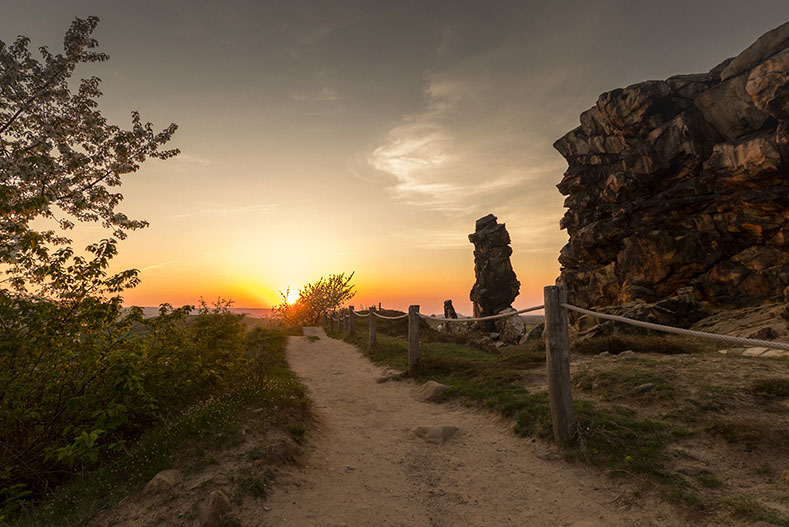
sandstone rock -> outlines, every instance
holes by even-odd
[[[744,356],[759,356],[763,355],[767,352],[769,348],[763,347],[750,347],[745,349],[743,353]]]
[[[169,491],[182,479],[182,475],[180,471],[173,469],[164,470],[155,475],[145,486],[142,491],[143,495],[157,495]]]
[[[789,94],[787,94],[787,84],[789,84],[789,49],[785,49],[758,66],[749,74],[746,85],[746,91],[751,97],[756,107],[762,111],[778,119],[785,120],[789,117]]]
[[[654,387],[654,383],[645,383],[634,387],[634,391],[637,393],[645,393],[651,391]]]
[[[526,327],[523,318],[518,315],[496,320],[496,326],[499,331],[501,341],[506,344],[518,344],[525,333],[525,329]],[[497,314],[512,313],[517,312],[514,308],[505,308]]]
[[[453,306],[451,298],[444,301],[444,318],[448,318],[457,319],[458,317],[456,312]]]
[[[789,24],[785,24],[761,38],[733,60],[724,61],[707,73],[675,76],[662,81],[643,82],[602,94],[594,106],[580,115],[580,125],[555,142],[554,147],[568,160],[568,168],[557,187],[565,197],[567,210],[559,225],[569,233],[569,242],[560,252],[561,278],[568,288],[568,301],[579,306],[685,328],[722,309],[736,309],[785,301],[789,293],[789,54]],[[571,315],[579,332],[606,333],[631,330],[622,325]]]
[[[470,297],[473,303],[474,317],[481,317],[493,315],[510,306],[519,293],[520,285],[512,268],[510,257],[512,253],[510,246],[510,237],[504,225],[497,222],[496,216],[490,214],[477,220],[475,232],[469,235],[469,239],[474,245],[475,273],[476,281],[471,290]],[[493,329],[493,322],[481,323],[489,331]]]
[[[747,71],[765,59],[785,48],[789,47],[789,21],[763,35],[731,61],[721,74],[721,80],[725,80],[731,77]]]
[[[446,397],[449,386],[433,381],[428,381],[413,391],[413,395],[416,400],[424,402],[441,402]]]
[[[713,125],[716,130],[728,140],[732,140],[760,129],[769,116],[764,112],[756,107],[752,98],[746,91],[747,77],[735,77],[700,94],[696,99],[695,104],[701,111],[706,121]]]
[[[529,332],[524,336],[525,342],[542,339],[545,325],[544,323],[540,323],[529,330]]]
[[[214,490],[203,500],[197,503],[193,507],[198,516],[197,526],[202,527],[217,527],[223,516],[233,508],[227,496],[222,492],[218,490]]]
[[[376,378],[376,382],[380,384],[393,380],[399,380],[403,378],[405,372],[390,369],[386,369],[381,376]]]
[[[458,428],[454,426],[420,426],[413,429],[412,433],[416,436],[424,440],[425,442],[435,444],[443,444],[458,431]]]
[[[750,334],[748,338],[763,340],[772,340],[777,338],[779,336],[773,327],[765,326]]]

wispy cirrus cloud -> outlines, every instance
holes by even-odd
[[[543,158],[531,156],[529,138],[517,121],[517,115],[504,110],[480,115],[482,107],[489,107],[492,94],[485,75],[467,79],[462,76],[434,75],[424,90],[425,106],[422,111],[405,117],[401,123],[393,127],[379,145],[372,150],[367,159],[368,165],[379,173],[390,177],[384,182],[395,199],[452,215],[470,213],[493,204],[511,201],[524,191],[527,185],[550,172],[561,174],[561,158]]]
[[[171,260],[158,263],[146,266],[140,269],[141,273],[143,271],[148,271],[158,269],[178,262],[179,260],[175,259],[177,260]]]

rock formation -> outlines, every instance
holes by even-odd
[[[474,244],[475,277],[476,281],[470,292],[470,298],[473,303],[473,317],[479,317],[488,316],[497,314],[503,310],[509,308],[519,292],[520,284],[513,270],[510,260],[512,252],[510,245],[510,237],[504,224],[499,224],[493,213],[477,220],[475,232],[469,235],[470,242]],[[492,331],[495,326],[492,322],[484,325],[487,330]]]
[[[726,60],[707,73],[675,76],[662,81],[648,81],[602,94],[594,106],[580,115],[581,124],[553,144],[570,165],[558,187],[567,198],[561,225],[571,236],[560,254],[561,280],[567,285],[570,302],[583,307],[611,306],[629,303],[665,311],[688,311],[668,322],[690,325],[703,309],[735,308],[789,300],[789,51],[789,22],[766,34],[735,58]]]
[[[454,307],[451,299],[444,301],[444,318],[448,318],[457,319],[458,316]]]

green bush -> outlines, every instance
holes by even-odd
[[[176,309],[164,304],[158,316],[144,321],[138,308],[122,316],[120,301],[108,302],[87,298],[73,303],[29,299],[0,292],[0,320],[4,325],[4,336],[0,343],[0,487],[0,520],[18,511],[25,501],[61,484],[75,474],[93,468],[120,450],[153,424],[175,418],[192,403],[227,392],[243,379],[263,379],[267,365],[266,350],[285,342],[280,333],[258,328],[247,334],[241,316],[229,312],[229,302],[218,301],[212,308],[201,302],[197,315],[190,315],[191,305]]]

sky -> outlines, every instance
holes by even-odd
[[[426,313],[440,313],[444,299],[452,299],[459,312],[471,314],[469,292],[474,281],[473,247],[468,238],[478,218],[493,212],[512,237],[512,263],[522,287],[515,308],[542,304],[543,286],[553,284],[559,272],[558,255],[568,236],[558,228],[564,202],[556,187],[568,165],[551,144],[579,124],[579,114],[594,104],[600,93],[645,80],[706,71],[749,46],[761,34],[789,20],[787,0],[645,1],[394,1],[75,1],[0,0],[0,41],[9,42],[21,34],[54,51],[62,50],[62,37],[73,18],[97,15],[101,21],[94,35],[111,60],[77,70],[77,77],[96,75],[102,79],[101,109],[110,122],[129,128],[131,109],[160,129],[175,121],[180,128],[169,146],[180,148],[180,156],[166,161],[151,160],[124,179],[122,213],[151,222],[149,228],[131,233],[120,245],[113,269],[139,268],[142,284],[124,294],[126,305],[193,304],[200,298],[232,298],[238,307],[268,307],[280,301],[280,293],[331,274],[355,272],[356,307],[379,303],[399,310],[418,303]],[[97,225],[79,225],[71,237],[80,247],[107,236]]]

